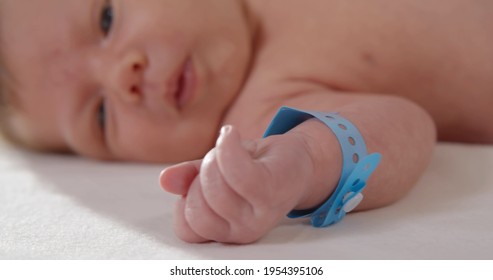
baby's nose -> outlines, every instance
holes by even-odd
[[[139,101],[142,99],[143,95],[142,89],[145,69],[148,63],[146,56],[142,52],[136,51],[131,51],[126,54],[120,59],[116,61],[110,71],[107,83],[108,83],[108,88],[109,94],[113,94],[124,102],[129,102],[134,103]]]

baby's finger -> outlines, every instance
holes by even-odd
[[[185,198],[181,198],[175,205],[175,214],[173,224],[174,230],[176,235],[182,240],[186,242],[193,243],[200,243],[207,242],[208,240],[195,233],[191,228],[185,218],[185,204],[186,206]]]
[[[191,184],[198,174],[200,169],[201,159],[196,161],[186,162],[165,169],[161,172],[159,180],[162,188],[166,191],[174,194],[181,195],[186,195]]]
[[[216,213],[208,204],[204,197],[200,183],[196,180],[193,184],[186,199],[186,203],[184,211],[185,218],[192,230],[197,234],[207,239],[226,243],[230,235],[230,228],[229,223]]]
[[[203,194],[206,201],[213,211],[226,220],[230,225],[234,225],[250,218],[253,211],[250,204],[232,189],[224,179],[219,168],[217,162],[216,151],[215,149],[207,154],[202,163],[201,172],[199,176]]]
[[[216,150],[217,156],[217,163],[225,181],[232,188],[243,198],[247,201],[254,201],[259,200],[258,188],[263,186],[258,186],[264,182],[265,175],[265,170],[259,167],[259,165],[251,156],[252,152],[245,149],[243,145],[238,131],[233,126],[225,126],[222,130],[221,135],[217,142]]]

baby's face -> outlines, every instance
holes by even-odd
[[[250,31],[241,1],[222,0],[16,0],[1,0],[1,46],[6,66],[14,78],[15,93],[19,106],[17,128],[29,141],[52,148],[67,149],[88,156],[108,159],[154,161],[176,161],[200,157],[208,150],[216,138],[222,116],[233,101],[245,78],[250,58]]]

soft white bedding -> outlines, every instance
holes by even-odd
[[[435,152],[432,163],[420,182],[405,199],[389,207],[368,212],[351,214],[341,223],[325,229],[315,229],[299,221],[287,220],[259,242],[245,246],[213,244],[191,245],[182,242],[175,237],[170,227],[174,198],[159,189],[157,178],[162,166],[104,163],[69,156],[41,155],[20,151],[0,142],[0,259],[437,259],[493,259],[493,147],[450,144],[440,144]]]

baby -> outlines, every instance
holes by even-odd
[[[165,190],[180,196],[175,209],[174,230],[180,238],[189,242],[249,243],[260,239],[291,211],[311,213],[325,203],[338,188],[347,165],[340,135],[318,118],[308,118],[284,132],[263,138],[263,134],[282,105],[312,112],[334,112],[358,131],[355,135],[364,139],[366,152],[381,154],[381,163],[365,185],[364,198],[355,210],[365,210],[389,205],[405,195],[420,177],[429,162],[436,140],[493,144],[492,106],[493,101],[493,1],[469,0],[361,0],[139,0],[0,0],[2,130],[13,142],[41,151],[70,152],[97,159],[172,163],[185,162],[163,170],[159,181]]]

